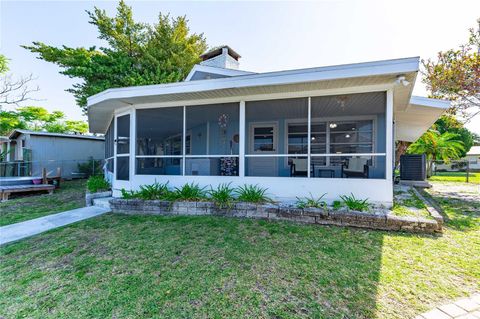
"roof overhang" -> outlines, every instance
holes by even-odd
[[[212,73],[215,74],[221,75],[227,77],[237,76],[241,75],[256,74],[253,72],[245,71],[232,69],[222,68],[215,67],[197,64],[196,64],[189,73],[185,79],[185,81],[190,81],[190,80],[196,72]]]
[[[9,134],[8,138],[11,140],[17,139],[21,134],[25,134],[37,136],[58,137],[64,138],[83,139],[95,140],[104,141],[105,139],[106,138],[97,136],[81,135],[74,134],[56,133],[39,131],[35,131],[19,129],[15,129]]]
[[[450,101],[414,96],[413,95],[407,108],[403,110],[396,110],[394,114],[395,120],[395,139],[401,141],[414,142],[424,133],[429,129],[432,125],[450,106]]]
[[[88,98],[88,119],[91,132],[102,133],[106,131],[115,110],[134,105],[157,104],[168,103],[182,105],[183,102],[222,99],[253,100],[259,97],[271,94],[296,93],[307,95],[312,92],[360,87],[375,86],[392,87],[394,91],[394,103],[395,109],[404,110],[408,108],[419,65],[419,57],[343,65],[255,74],[240,75],[226,78],[181,82],[169,84],[130,87],[109,89]],[[394,85],[398,75],[403,75],[411,84],[407,86],[399,85]]]

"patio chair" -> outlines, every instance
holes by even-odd
[[[307,159],[303,158],[293,158],[289,160],[290,170],[290,176],[295,177],[306,177],[308,176],[307,169],[308,163]]]
[[[359,157],[355,157],[350,159],[349,159],[342,163],[341,170],[341,176],[347,178],[351,177],[355,177],[368,178],[369,172],[369,170],[368,159]]]

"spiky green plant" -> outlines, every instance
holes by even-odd
[[[181,187],[176,187],[174,191],[171,195],[172,195],[172,199],[176,200],[195,201],[203,200],[207,199],[205,188],[207,187],[201,187],[196,183],[191,182],[193,183],[188,183],[184,185]]]
[[[302,197],[304,198],[297,197],[296,206],[301,209],[310,208],[326,208],[327,205],[323,198],[326,194],[326,193],[322,194],[320,197],[316,198],[310,193],[310,197]]]
[[[140,186],[140,190],[137,193],[138,198],[140,198],[146,200],[164,200],[169,198],[170,194],[171,191],[169,190],[168,183],[161,183],[155,182],[155,183],[148,185],[144,185]]]
[[[333,209],[338,210],[342,207],[342,202],[338,200],[334,200],[332,205],[333,207]]]
[[[128,191],[123,188],[121,190],[121,194],[123,199],[135,199],[139,198],[138,193],[138,192],[132,190]]]
[[[371,205],[368,201],[368,197],[367,199],[356,199],[352,192],[351,195],[346,195],[340,196],[343,202],[349,209],[359,211],[363,211],[368,210]]]
[[[272,202],[272,200],[266,195],[267,189],[261,187],[257,185],[248,185],[247,184],[238,187],[234,190],[238,200],[244,202],[257,203],[261,203]]]
[[[227,183],[229,184],[221,184],[219,185],[215,188],[211,188],[208,192],[208,194],[211,199],[218,207],[223,208],[232,208],[236,199],[234,195],[235,191],[235,189],[231,187],[231,183]]]

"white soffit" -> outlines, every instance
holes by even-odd
[[[379,85],[393,85],[397,75],[405,75],[410,84],[407,88],[396,84],[394,95],[394,108],[407,109],[419,64],[419,57],[409,58],[333,66],[294,70],[241,75],[225,78],[191,81],[166,84],[109,89],[88,98],[88,116],[91,132],[101,133],[105,132],[114,110],[132,105],[189,101],[255,96],[274,94],[285,94],[298,92],[308,94],[308,91]]]
[[[422,134],[428,130],[431,126],[450,106],[450,101],[414,96],[412,96],[409,106],[403,111],[395,111],[394,115],[395,117],[395,140],[412,142],[416,141]]]

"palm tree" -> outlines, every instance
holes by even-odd
[[[414,154],[425,154],[427,161],[427,175],[432,176],[432,165],[434,160],[441,160],[447,163],[454,159],[458,159],[464,150],[464,143],[459,139],[459,135],[449,132],[441,134],[436,130],[430,129],[425,133],[415,142],[408,147],[407,153]]]

